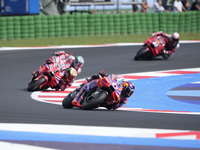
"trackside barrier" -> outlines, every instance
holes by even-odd
[[[0,17],[0,40],[23,39],[47,38],[66,37],[72,37],[95,36],[120,35],[127,34],[149,34],[161,30],[168,33],[174,32],[187,33],[193,33],[200,32],[200,12],[194,11],[178,13],[134,13],[112,14],[74,14],[70,15],[50,16],[18,16]]]

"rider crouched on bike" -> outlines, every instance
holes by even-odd
[[[152,37],[161,36],[163,37],[166,43],[166,45],[162,52],[162,54],[163,58],[168,59],[176,50],[176,49],[180,47],[179,41],[180,37],[179,33],[176,32],[171,35],[170,34],[166,34],[161,31],[154,33],[151,34]]]
[[[36,77],[43,73],[45,71],[45,67],[47,67],[47,65],[50,69],[51,71],[52,66],[56,68],[57,68],[57,72],[55,76],[56,80],[57,78],[57,83],[58,83],[54,88],[57,90],[61,89],[62,91],[64,90],[71,85],[77,75],[81,73],[81,67],[83,66],[84,62],[84,60],[82,56],[78,56],[74,57],[72,54],[68,54],[63,51],[56,51],[53,56],[48,59],[43,66],[42,66],[36,71],[32,73],[34,77]],[[55,74],[52,70],[52,74],[54,75]]]
[[[104,77],[105,76],[109,76],[104,72],[106,71],[100,71],[99,74],[94,75],[89,79],[85,79],[87,80],[76,89],[78,92],[72,102],[72,106],[73,105],[80,108],[83,106],[80,103],[81,100],[83,100],[83,97],[81,96],[84,91],[89,91],[96,88],[94,87],[97,87],[97,83],[99,79]],[[112,101],[106,101],[100,106],[105,107],[109,110],[113,109],[114,110],[115,110],[120,107],[121,107],[126,103],[128,99],[127,98],[131,96],[133,93],[135,88],[133,83],[124,81],[121,84],[122,89],[120,97],[120,101],[117,102],[119,103],[109,103]]]
[[[71,52],[71,54],[68,54],[64,51],[57,51],[53,56],[46,61],[46,63],[50,64],[52,63],[56,63],[59,68],[64,68],[64,69],[66,68],[67,69],[71,67],[73,67],[77,72],[79,75],[81,72],[81,67],[83,66],[84,62],[84,60],[82,56],[73,56]]]
[[[63,70],[64,71],[60,72],[60,75],[61,73],[59,83],[58,85],[54,87],[57,91],[58,91],[60,88],[62,92],[63,91],[67,88],[71,86],[73,82],[77,75],[77,72],[74,68],[70,67],[69,69]]]

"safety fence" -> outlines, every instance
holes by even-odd
[[[77,14],[71,15],[49,16],[26,16],[0,17],[0,40],[21,39],[47,38],[64,37],[71,37],[94,36],[121,35],[126,34],[147,34],[161,30],[168,33],[175,32],[186,33],[195,32],[200,32],[200,12],[192,11],[191,12],[175,13],[134,13],[112,14]]]

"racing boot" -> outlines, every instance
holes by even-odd
[[[84,84],[86,85],[82,84],[78,89],[77,87],[77,92],[79,89],[79,91],[75,97],[72,102],[72,106],[73,105],[77,107],[82,108],[82,105],[80,103],[83,99],[83,95],[82,97],[83,92],[88,91],[89,91],[90,83]]]
[[[86,91],[87,93],[88,91],[97,87],[97,83],[94,81],[92,81],[88,83],[82,86],[82,87],[75,97],[72,102],[72,106],[73,105],[80,108],[83,106],[79,103],[84,99],[84,98],[82,94],[84,94],[82,93]]]
[[[75,99],[76,98],[78,98],[80,96],[74,98],[74,100],[72,101],[72,105],[73,105],[80,108],[82,107],[77,99]],[[80,86],[75,89],[77,93],[77,95],[78,95],[81,89],[84,85],[85,84],[81,84]]]
[[[82,108],[82,105],[80,103],[81,100],[83,100],[83,98],[82,94],[84,90],[84,88],[81,88],[80,90],[75,97],[72,102],[72,106],[73,105],[77,107]]]
[[[82,106],[79,102],[79,101],[75,99],[72,101],[72,105],[78,107],[78,108],[82,108]]]

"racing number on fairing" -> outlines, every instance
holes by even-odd
[[[154,47],[159,47],[160,45],[160,41],[158,39],[154,39],[153,43]]]
[[[118,88],[117,84],[113,82],[112,85],[117,91],[118,89]]]
[[[165,43],[162,37],[157,37],[159,38],[154,39],[153,43],[154,47],[160,47]]]

